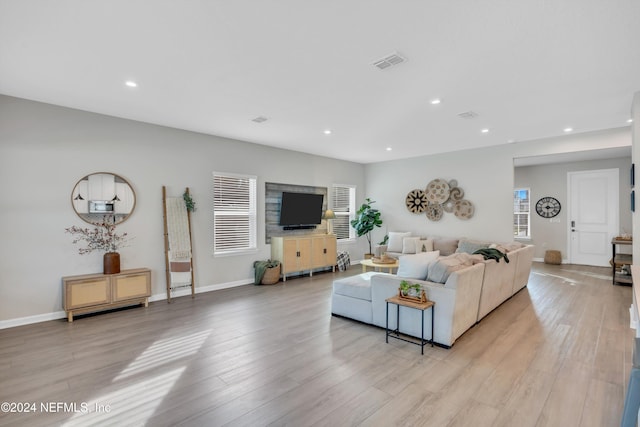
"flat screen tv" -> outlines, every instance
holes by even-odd
[[[294,227],[314,225],[321,223],[322,215],[323,195],[319,194],[286,192],[282,192],[282,196],[279,225],[283,226]]]

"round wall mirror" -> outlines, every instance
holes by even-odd
[[[135,194],[130,184],[125,179],[115,174],[102,172],[88,175],[79,180],[72,191],[71,198],[72,206],[79,217],[89,223],[95,225],[112,222],[116,224],[124,222],[131,214],[135,207]]]

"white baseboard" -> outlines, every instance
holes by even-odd
[[[539,262],[544,263],[544,258],[533,258],[534,263],[535,262]],[[568,264],[567,260],[566,259],[562,259],[561,264]]]
[[[17,318],[0,321],[0,329],[3,329],[48,321],[62,319],[68,317],[65,311],[54,312]],[[241,286],[254,283],[254,279],[252,278],[226,283],[197,287],[196,286],[195,292],[196,294],[208,292]],[[192,290],[188,287],[187,287],[176,290],[172,294],[172,298],[190,295]],[[149,299],[150,302],[166,300],[166,292],[158,294],[152,295]]]
[[[67,316],[65,311],[59,311],[55,312],[23,317],[0,321],[0,329],[10,328],[25,325],[60,319],[62,318],[66,318]]]
[[[196,287],[195,290],[196,294],[231,288],[245,285],[254,283],[254,278],[220,284]],[[184,287],[176,290],[172,292],[171,297],[174,298],[178,297],[191,295],[191,287]],[[152,295],[149,299],[150,302],[158,301],[167,299],[166,292],[161,293]]]

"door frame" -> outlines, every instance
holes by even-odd
[[[574,263],[574,258],[572,240],[571,224],[572,212],[573,207],[571,202],[572,198],[572,194],[571,175],[599,172],[613,172],[617,183],[615,192],[614,193],[617,203],[614,202],[615,213],[614,217],[615,227],[614,235],[609,237],[613,238],[618,232],[620,228],[620,181],[619,176],[620,172],[619,168],[607,168],[605,169],[581,170],[567,172],[567,206],[567,252],[568,256],[567,259],[568,263]],[[609,245],[608,249],[609,257],[611,257],[611,246]]]

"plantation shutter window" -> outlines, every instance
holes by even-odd
[[[257,250],[257,206],[256,199],[257,177],[250,176],[213,172],[214,188],[214,255],[234,254]]]
[[[333,232],[336,236],[338,240],[342,240],[355,239],[355,231],[351,226],[349,222],[355,218],[355,187],[353,186],[333,184],[331,208],[335,214],[336,218],[333,221]]]

